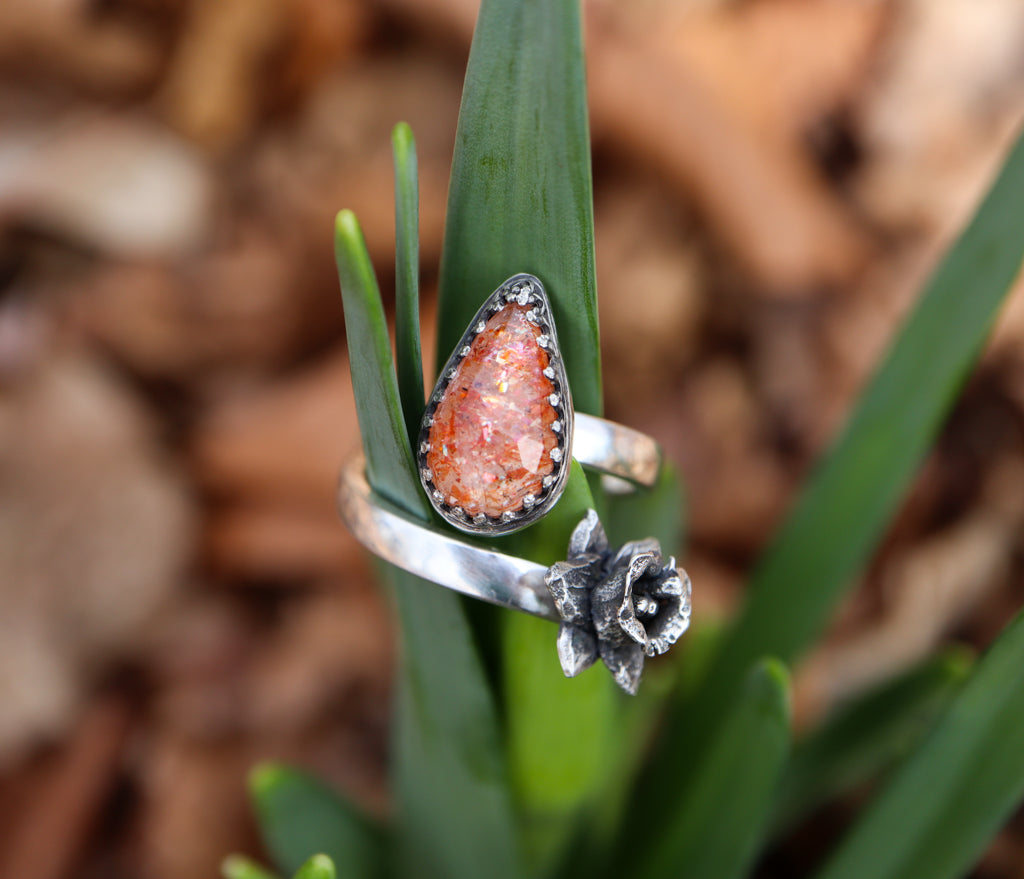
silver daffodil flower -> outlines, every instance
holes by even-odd
[[[590,510],[571,535],[567,561],[554,564],[548,571],[545,578],[561,619],[557,643],[558,654],[565,676],[574,677],[601,658],[621,687],[632,695],[637,691],[645,658],[666,652],[689,626],[691,585],[687,575],[675,567],[674,557],[665,564],[657,540],[649,539],[628,542],[616,551],[611,550],[595,511]]]

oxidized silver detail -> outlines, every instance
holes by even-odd
[[[652,538],[628,542],[616,551],[611,549],[596,513],[590,509],[570,538],[567,561],[554,564],[544,577],[562,621],[556,647],[565,676],[572,678],[594,663],[599,656],[622,688],[634,695],[640,682],[645,657],[665,653],[689,626],[691,611],[691,584],[685,572],[676,568],[673,557],[665,565],[658,542]]]

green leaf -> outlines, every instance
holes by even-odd
[[[383,841],[380,830],[359,811],[322,783],[303,772],[278,764],[261,764],[250,773],[250,788],[265,845],[279,868],[288,875],[300,869],[314,853],[326,853],[337,866],[338,872],[345,879],[369,879],[380,875],[383,858]]]
[[[335,253],[343,299],[348,347],[358,417],[366,456],[368,480],[375,491],[415,516],[428,519],[429,510],[418,481],[400,404],[385,316],[377,282],[357,219],[351,211],[343,210],[337,214],[335,229]]]
[[[235,854],[224,859],[221,866],[221,873],[224,879],[278,879],[277,875],[268,871],[260,865],[244,856]]]
[[[510,878],[520,875],[517,841],[493,705],[457,594],[395,570],[395,596],[404,635],[404,651],[395,724],[395,775],[400,814],[398,855],[408,875],[458,878],[487,874]],[[341,211],[336,222],[336,252],[345,308],[350,357],[369,480],[375,490],[407,511],[426,518],[429,514],[416,474],[402,414],[379,291],[358,224],[351,212]]]
[[[398,808],[398,875],[443,879],[477,879],[482,876],[510,879],[524,875],[494,705],[466,618],[456,593],[396,570],[395,598],[403,632],[403,654],[399,681],[393,762]]]
[[[673,699],[682,700],[689,699],[699,686],[718,647],[727,625],[726,620],[718,612],[710,611],[691,621],[690,627],[674,649],[679,654],[674,660],[680,667]]]
[[[603,666],[596,665],[572,680],[564,678],[556,652],[556,625],[524,614],[507,614],[504,618],[503,635],[507,714],[508,718],[510,774],[525,823],[525,843],[535,873],[557,858],[575,830],[577,812],[591,802],[614,766],[617,741],[612,734],[617,704],[614,680]]]
[[[531,272],[540,278],[549,294],[575,405],[578,410],[600,415],[601,397],[594,254],[591,167],[579,0],[482,0],[463,91],[450,186],[440,285],[438,364],[444,363],[484,298],[515,272]]]
[[[788,673],[776,660],[764,660],[755,665],[733,698],[715,743],[695,772],[691,783],[670,810],[662,833],[639,839],[633,847],[638,864],[630,875],[643,879],[730,879],[744,875],[754,857],[766,823],[778,778],[789,749],[790,702]],[[663,774],[662,785],[674,790],[675,778]]]
[[[525,845],[535,871],[556,859],[574,831],[577,811],[590,800],[612,769],[614,742],[610,731],[615,718],[616,698],[614,681],[604,668],[592,669],[571,681],[563,676],[556,650],[557,625],[522,614],[502,614],[505,691],[510,775],[514,793],[525,819]],[[530,557],[548,565],[566,557],[569,535],[593,504],[586,478],[578,462],[573,461],[569,482],[557,505],[543,521],[544,529],[534,526],[514,536],[529,542]],[[510,544],[513,553],[521,550]]]
[[[725,704],[755,657],[770,654],[788,661],[798,656],[822,630],[845,589],[870,556],[977,356],[998,309],[1020,269],[1024,244],[1024,139],[1022,135],[971,223],[947,254],[856,407],[843,434],[822,461],[755,572],[749,596],[693,700],[674,712],[655,763],[661,771],[682,779],[690,763],[713,738]],[[657,779],[651,778],[640,790],[638,801],[657,811],[658,801],[646,799]]]
[[[323,854],[316,854],[303,864],[295,874],[294,879],[336,879],[336,871],[335,866],[331,858]]]
[[[848,792],[858,785],[887,771],[919,741],[937,716],[946,708],[969,673],[973,663],[972,654],[966,649],[956,648],[930,659],[900,676],[872,690],[838,711],[819,728],[797,743],[783,776],[773,815],[775,828],[785,829],[824,802]]]
[[[685,509],[683,489],[675,468],[670,462],[664,461],[656,483],[650,490],[641,490],[625,494],[606,494],[608,510],[605,523],[609,538],[613,545],[620,545],[628,541],[652,536],[658,540],[666,557],[677,554],[682,544],[685,525]]]
[[[577,830],[576,838],[563,858],[564,868],[559,872],[567,876],[603,876],[614,855],[617,830],[622,824],[623,813],[628,805],[628,798],[638,769],[648,752],[653,733],[660,720],[665,700],[671,692],[678,668],[675,662],[653,660],[646,663],[642,685],[635,696],[629,698],[617,693],[617,717],[609,724],[612,738],[611,755],[594,807],[586,812]],[[620,871],[615,875],[625,875],[626,871]],[[629,852],[635,848],[631,843]]]
[[[965,875],[986,844],[1024,796],[1024,750],[1021,733],[1024,722],[1024,612],[1012,622],[981,661],[957,698],[923,743],[905,761],[887,787],[861,817],[820,874],[820,879],[904,879],[952,879]]]
[[[401,122],[394,127],[392,134],[395,182],[396,276],[396,355],[398,387],[408,435],[412,443],[416,442],[424,407],[424,386],[420,337],[419,306],[419,215],[416,147],[412,131],[407,123]]]

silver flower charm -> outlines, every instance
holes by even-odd
[[[574,531],[569,544],[568,561],[555,563],[545,577],[562,621],[556,646],[565,676],[574,677],[600,657],[623,689],[634,695],[639,684],[645,657],[665,653],[689,626],[691,585],[685,573],[676,569],[673,557],[664,565],[658,541],[651,539],[628,542],[615,552],[609,549],[607,538],[595,512],[590,510]]]

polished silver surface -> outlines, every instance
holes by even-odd
[[[360,542],[379,557],[415,575],[479,599],[555,621],[560,620],[545,582],[546,568],[530,561],[474,546],[440,533],[384,508],[372,494],[365,477],[364,458],[359,454],[343,469],[339,487],[339,509],[343,520]]]
[[[650,437],[638,431],[591,415],[575,413],[575,429],[572,446],[572,454],[582,465],[595,469],[605,474],[647,487],[653,486],[657,480],[661,464],[661,453],[658,444]]]

